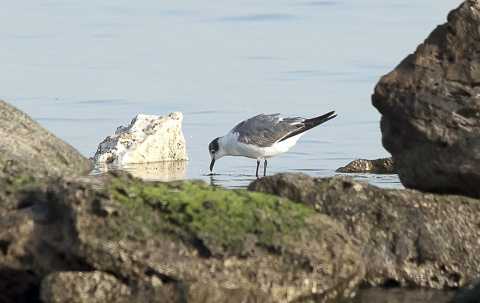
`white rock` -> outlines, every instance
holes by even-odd
[[[114,135],[109,136],[100,143],[94,158],[96,164],[105,163],[119,165],[159,162],[165,161],[188,160],[185,139],[182,130],[182,125],[183,115],[179,112],[174,112],[165,117],[161,116],[140,114],[135,117],[131,122],[129,126],[121,126],[117,128]]]

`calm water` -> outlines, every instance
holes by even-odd
[[[453,291],[445,291],[422,289],[410,289],[406,290],[401,288],[381,289],[371,288],[373,289],[368,289],[360,290],[355,298],[349,303],[447,303],[451,301],[455,294]]]
[[[122,124],[127,124],[137,113],[158,114],[181,111],[185,114],[184,127],[191,160],[186,168],[186,177],[210,180],[207,176],[209,160],[207,146],[211,139],[224,134],[237,122],[258,113],[279,113],[309,117],[333,110],[338,111],[338,118],[308,133],[291,152],[270,161],[270,174],[287,171],[302,172],[316,176],[332,176],[335,169],[356,158],[374,158],[388,155],[380,143],[379,115],[369,102],[376,81],[416,47],[437,24],[444,22],[447,12],[459,4],[458,0],[388,1],[372,0],[356,1],[316,0],[236,1],[196,1],[192,0],[163,2],[150,0],[139,3],[125,0],[105,1],[4,1],[0,15],[0,35],[2,42],[0,61],[2,67],[0,96],[28,113],[46,127],[81,151],[86,156],[92,156],[99,142]],[[226,158],[217,162],[213,183],[230,187],[244,186],[254,178],[255,161],[241,158]],[[399,187],[397,176],[356,176],[376,184],[391,187]]]

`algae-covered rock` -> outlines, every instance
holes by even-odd
[[[279,195],[310,206],[318,212],[329,216],[338,222],[342,222],[356,244],[362,247],[362,255],[366,258],[367,270],[365,282],[373,286],[386,285],[412,286],[434,288],[452,288],[464,286],[480,275],[480,244],[479,240],[480,230],[478,215],[480,211],[480,200],[460,196],[427,194],[411,190],[392,190],[382,189],[347,178],[314,178],[301,174],[280,174],[257,180],[250,185],[248,189]]]
[[[77,175],[88,172],[91,166],[89,161],[78,153],[75,149],[46,130],[24,113],[5,102],[0,99],[0,178],[25,173],[32,176],[50,176]]]
[[[206,256],[246,256],[254,254],[255,250],[261,248],[269,250],[276,250],[288,242],[292,241],[305,232],[315,232],[308,221],[314,213],[310,209],[283,199],[268,195],[247,192],[242,190],[230,191],[208,186],[202,182],[182,182],[166,184],[158,184],[154,186],[140,182],[133,182],[129,183],[117,178],[110,183],[109,190],[114,200],[119,202],[128,209],[128,215],[142,219],[142,227],[149,228],[152,233],[171,233],[176,234],[181,238],[198,243],[199,252]]]
[[[92,301],[111,296],[111,289],[128,288],[130,302],[293,302],[308,301],[323,302],[349,296],[364,276],[364,266],[357,247],[351,242],[343,227],[326,216],[316,213],[309,208],[283,198],[240,190],[233,191],[210,187],[201,182],[144,183],[127,175],[120,174],[99,179],[60,179],[46,185],[28,189],[29,195],[24,197],[21,217],[26,230],[20,239],[11,238],[7,253],[10,264],[16,268],[33,274],[38,292],[40,280],[44,280],[41,291],[42,298],[54,298],[56,293],[68,299],[83,289],[92,289]],[[70,286],[79,275],[63,273],[73,271],[84,272],[83,276],[95,275],[102,285],[98,294],[91,284],[84,281],[75,287]],[[17,225],[11,215],[11,228]],[[122,302],[118,296],[112,302]],[[106,272],[112,279],[105,277]]]

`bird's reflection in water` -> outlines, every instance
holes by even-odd
[[[218,175],[214,174],[209,174],[210,185],[215,187],[219,187],[220,185],[218,181],[220,181],[217,178]]]
[[[216,187],[223,187],[233,189],[245,189],[252,182],[257,179],[255,175],[247,174],[219,174],[211,173],[206,175],[209,179],[209,185]]]
[[[167,182],[171,181],[182,180],[186,178],[187,170],[187,161],[166,161],[164,162],[160,162],[144,164],[130,164],[121,166],[115,165],[97,165],[92,173],[95,174],[104,173],[113,170],[124,170],[136,177],[146,181],[158,181]]]

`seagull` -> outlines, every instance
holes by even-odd
[[[215,162],[219,159],[225,156],[243,156],[257,160],[256,177],[259,177],[258,172],[261,160],[264,160],[264,176],[266,175],[267,163],[267,159],[286,152],[293,147],[304,133],[306,131],[330,120],[337,116],[333,110],[323,115],[309,119],[299,117],[283,118],[278,114],[272,114],[268,115],[262,114],[253,117],[243,121],[238,124],[223,137],[218,137],[211,141],[209,145],[209,152],[211,157],[210,172],[212,172]]]

